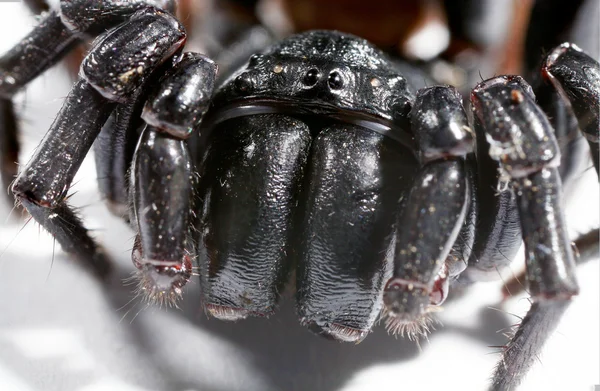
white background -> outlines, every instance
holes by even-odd
[[[208,319],[201,310],[196,282],[187,289],[182,311],[150,308],[131,299],[131,289],[121,282],[131,272],[130,255],[133,234],[122,222],[110,216],[101,202],[95,184],[94,159],[87,159],[75,180],[73,203],[82,207],[86,223],[118,264],[117,274],[108,288],[104,288],[71,261],[35,223],[26,224],[16,216],[8,217],[8,208],[0,210],[0,391],[10,391],[193,390],[205,391],[298,390],[332,391],[395,390],[484,390],[498,356],[490,346],[506,342],[500,330],[519,321],[516,316],[523,316],[529,305],[525,295],[501,302],[501,282],[479,283],[464,297],[446,305],[439,317],[444,325],[432,334],[420,353],[414,343],[387,336],[381,325],[360,345],[334,343],[315,336],[298,324],[289,295],[283,301],[280,311],[270,319],[253,319],[233,324]],[[520,390],[589,390],[599,382],[599,262],[594,261],[578,269],[581,291]],[[40,140],[68,92],[69,81],[63,68],[57,67],[34,82],[18,99],[25,146],[23,163]],[[582,178],[566,213],[574,234],[598,225],[599,205],[598,185],[593,168]],[[19,3],[0,3],[0,54],[26,34],[35,23]],[[522,261],[518,260],[511,269],[519,271]]]

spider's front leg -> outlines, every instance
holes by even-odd
[[[129,22],[114,30],[97,42],[83,62],[81,68],[81,78],[71,90],[61,110],[34,155],[14,182],[12,189],[16,197],[39,223],[57,238],[64,250],[89,263],[97,274],[104,276],[108,270],[108,262],[73,212],[64,201],[74,176],[107,118],[116,105],[115,101],[124,100],[145,82],[156,67],[172,56],[184,44],[185,36],[183,28],[173,16],[153,8],[148,8],[135,14]]]
[[[208,108],[213,91],[217,72],[217,65],[205,56],[194,53],[185,53],[182,59],[170,69],[151,93],[145,105],[142,116],[147,125],[141,137],[132,163],[130,192],[133,203],[131,220],[137,231],[132,257],[134,264],[139,271],[140,290],[148,299],[171,305],[181,296],[181,289],[192,276],[192,260],[195,256],[193,231],[194,190],[198,180],[186,140],[199,127],[202,117]]]
[[[557,169],[560,153],[553,129],[543,111],[537,106],[531,87],[519,76],[502,76],[482,82],[473,91],[471,97],[475,113],[483,126],[490,145],[489,155],[500,163],[502,175],[511,182],[516,191],[526,254],[526,273],[533,304],[514,337],[504,350],[502,359],[494,375],[493,390],[511,390],[519,384],[569,304],[572,296],[578,293],[573,255],[562,211],[562,194],[561,181]]]
[[[407,334],[412,339],[428,331],[429,322],[428,313],[433,311],[447,298],[450,279],[460,274],[466,268],[466,261],[450,254],[451,250],[460,248],[464,243],[457,238],[465,220],[471,196],[470,162],[464,157],[473,152],[474,142],[462,104],[461,96],[454,88],[438,86],[420,90],[411,113],[411,125],[421,156],[422,169],[416,178],[408,199],[404,204],[398,219],[393,277],[387,282],[384,293],[385,313],[387,317],[386,326],[389,332]],[[471,243],[467,245],[469,253],[472,244],[472,233]]]

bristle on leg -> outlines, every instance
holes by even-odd
[[[387,332],[395,336],[407,337],[409,340],[418,342],[421,339],[426,339],[431,331],[435,330],[435,324],[441,322],[432,316],[432,312],[437,312],[442,310],[442,307],[432,306],[427,307],[427,311],[415,319],[408,319],[394,315],[393,313],[385,309],[383,310],[382,317],[385,321],[385,327]]]
[[[189,254],[184,255],[183,259],[178,262],[155,261],[142,258],[141,247],[135,246],[132,254],[133,262],[136,267],[136,270],[131,278],[137,283],[137,287],[135,291],[136,295],[141,296],[149,303],[160,306],[177,307],[177,303],[182,297],[183,286],[190,280],[193,272],[192,263]]]

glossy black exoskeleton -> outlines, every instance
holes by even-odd
[[[417,124],[424,130],[415,143],[411,132],[410,113],[415,92],[406,79],[386,56],[363,39],[334,32],[318,31],[289,38],[263,53],[253,56],[245,69],[231,77],[214,96],[212,114],[207,120],[210,130],[201,167],[203,214],[201,218],[200,262],[207,309],[218,318],[235,319],[251,314],[268,315],[274,310],[278,292],[295,264],[298,310],[302,322],[319,332],[337,339],[357,341],[366,336],[381,310],[383,288],[391,268],[394,246],[409,245],[392,239],[400,228],[398,200],[408,199],[419,169],[418,150],[433,155],[429,159],[461,157],[472,150],[473,141],[457,92],[443,87],[431,90],[417,104],[424,112],[415,118],[416,123],[433,112],[426,112],[442,98],[450,106],[435,115],[448,123],[446,135],[432,134],[434,130],[426,124]],[[457,196],[457,211],[441,207],[434,215],[436,220],[451,213],[448,232],[453,242],[466,213],[468,185],[460,159],[448,164],[459,173],[458,183],[463,189]],[[430,285],[442,266],[428,263],[412,277],[424,285]],[[452,267],[452,278],[465,268]],[[436,256],[444,260],[451,246]],[[446,192],[452,184],[443,184],[439,190]],[[457,108],[462,117],[455,119]],[[421,308],[413,310],[421,316]]]
[[[527,278],[535,302],[505,354],[494,380],[498,389],[517,382],[530,365],[537,351],[578,289],[573,256],[562,213],[560,175],[557,169],[561,152],[554,129],[529,86],[520,76],[502,76],[480,82],[472,91],[471,100],[475,121],[470,125],[458,90],[450,86],[412,87],[422,82],[406,67],[361,38],[333,31],[313,31],[289,37],[251,57],[245,66],[217,87],[217,64],[203,55],[182,52],[187,34],[179,21],[168,12],[151,7],[155,2],[108,2],[98,10],[95,2],[63,0],[60,15],[51,12],[27,40],[49,44],[51,56],[37,51],[24,55],[32,46],[24,41],[0,60],[0,94],[5,105],[14,92],[59,58],[77,38],[107,30],[93,45],[82,64],[79,78],[43,142],[11,186],[14,195],[32,216],[55,236],[64,249],[88,263],[99,276],[107,276],[109,263],[65,200],[74,175],[95,140],[100,188],[112,208],[136,230],[132,256],[140,281],[139,291],[162,304],[175,302],[198,266],[204,306],[210,315],[227,321],[272,314],[284,285],[294,276],[299,321],[317,333],[336,340],[357,342],[366,337],[382,312],[389,330],[416,338],[427,328],[431,315],[447,298],[453,282],[473,282],[511,260],[523,239],[526,247]],[[586,107],[599,107],[599,63],[568,43],[550,52],[542,73],[566,96],[597,158],[598,116],[586,114]],[[5,121],[2,140],[14,135],[14,121]],[[36,67],[24,66],[29,57],[40,60]],[[124,18],[128,22],[109,30]],[[80,8],[89,16],[77,17]]]

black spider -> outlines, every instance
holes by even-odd
[[[357,342],[365,338],[382,310],[389,330],[414,338],[428,328],[429,316],[447,298],[451,281],[468,283],[512,260],[523,238],[526,246],[527,277],[534,304],[505,352],[494,378],[494,389],[507,389],[518,383],[577,290],[571,245],[565,230],[561,207],[560,151],[553,127],[536,102],[532,88],[519,76],[501,76],[481,82],[471,93],[475,122],[470,126],[459,93],[448,85],[413,90],[414,74],[399,71],[401,65],[361,38],[330,31],[315,31],[293,36],[251,57],[247,65],[224,82],[213,95],[217,65],[202,54],[181,53],[186,36],[182,26],[170,13],[146,6],[152,2],[104,3],[63,1],[60,14],[52,11],[28,38],[0,59],[0,92],[9,106],[11,95],[58,59],[83,32],[94,35],[118,24],[95,41],[81,66],[80,77],[34,157],[20,172],[12,187],[18,202],[69,251],[106,277],[110,264],[65,200],[71,181],[95,140],[100,189],[116,212],[129,221],[137,232],[132,258],[139,272],[140,292],[159,302],[175,302],[198,261],[205,309],[212,315],[225,321],[272,314],[281,288],[295,269],[299,320],[317,333],[339,340]],[[600,65],[570,43],[555,48],[545,59],[542,72],[568,99],[591,148],[598,172]]]

